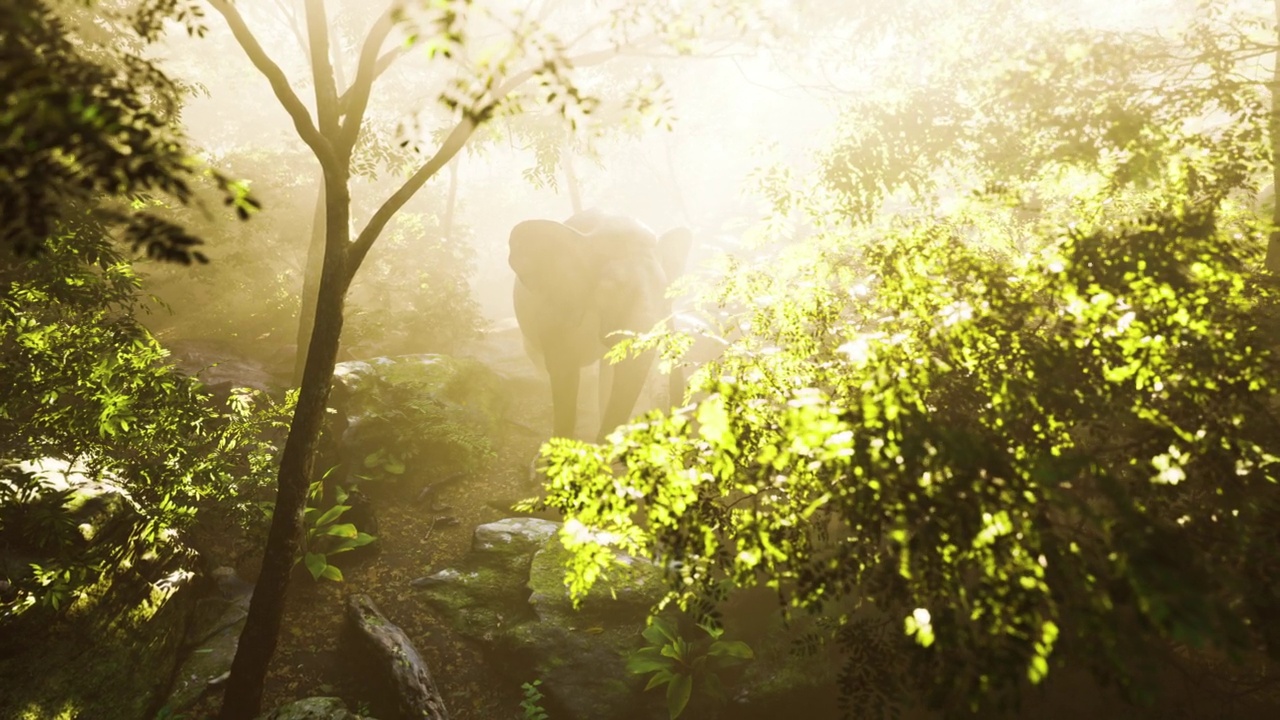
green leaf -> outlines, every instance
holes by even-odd
[[[716,641],[711,646],[708,652],[709,656],[726,656],[745,660],[754,658],[753,650],[745,642],[739,641]]]
[[[347,510],[350,509],[349,506],[341,505],[334,505],[322,514],[313,524],[317,527],[321,527],[333,522]]]
[[[319,553],[307,553],[304,557],[304,563],[314,579],[318,580],[328,567],[326,555]]]
[[[655,616],[650,619],[650,623],[642,632],[642,636],[653,645],[660,645],[666,642],[674,642],[678,635],[675,627],[669,619],[663,616]]]
[[[691,695],[693,680],[692,676],[687,674],[678,674],[670,682],[667,693],[667,702],[669,717],[673,720],[681,715],[686,707]]]
[[[673,673],[666,669],[660,669],[655,671],[643,690],[647,691],[660,686],[671,681],[675,677]]]
[[[339,568],[332,565],[326,565],[321,575],[322,578],[338,582],[342,582],[344,578]]]
[[[354,539],[358,537],[358,531],[354,524],[350,523],[342,523],[329,526],[322,531],[323,535],[340,537]]]
[[[674,663],[669,659],[663,657],[658,653],[658,649],[653,647],[644,647],[632,653],[628,656],[626,667],[629,673],[640,674],[662,670],[668,670],[674,667]]]

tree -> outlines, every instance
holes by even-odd
[[[646,4],[620,6],[623,11],[590,19],[579,41],[599,43],[599,49],[575,53],[542,27],[543,17],[516,12],[502,41],[460,67],[460,74],[447,84],[440,96],[455,120],[437,149],[373,214],[354,238],[350,227],[352,158],[363,131],[372,85],[401,51],[383,49],[398,20],[414,19],[408,36],[422,38],[431,57],[466,59],[479,48],[467,45],[474,26],[499,21],[496,13],[466,2],[431,3],[418,17],[410,13],[411,4],[392,1],[373,23],[363,41],[352,82],[343,93],[338,92],[326,4],[321,0],[305,0],[304,11],[312,81],[315,89],[314,117],[255,37],[234,5],[226,0],[210,0],[291,117],[300,137],[317,156],[324,180],[324,220],[325,246],[312,330],[297,406],[280,462],[276,502],[261,571],[226,690],[221,716],[228,719],[254,716],[260,707],[264,675],[278,637],[289,574],[297,557],[307,490],[343,324],[345,297],[357,270],[393,215],[461,149],[477,128],[499,115],[517,113],[533,103],[549,102],[569,119],[590,111],[591,103],[572,83],[571,69],[603,62],[629,49],[659,47],[670,37],[689,37],[689,11]]]
[[[577,552],[567,578],[575,594],[588,590],[621,549],[668,569],[672,598],[689,607],[722,598],[726,588],[768,585],[787,606],[833,612],[845,647],[866,647],[879,624],[900,629],[913,645],[882,657],[851,656],[845,691],[856,697],[869,676],[896,682],[900,693],[951,713],[988,712],[1015,702],[1024,679],[1038,684],[1063,663],[1081,667],[1138,700],[1157,689],[1146,668],[1175,654],[1205,662],[1199,648],[1280,659],[1280,629],[1274,620],[1280,487],[1280,424],[1276,419],[1275,288],[1256,277],[1268,231],[1240,198],[1268,164],[1267,98],[1212,51],[1199,14],[1178,41],[1088,28],[982,25],[986,45],[967,42],[963,22],[947,38],[967,53],[957,64],[911,58],[937,75],[849,105],[842,131],[820,157],[821,172],[797,181],[784,170],[760,176],[781,217],[801,216],[817,233],[774,254],[768,267],[743,269],[717,293],[743,305],[748,334],[693,381],[701,402],[668,418],[654,413],[598,446],[558,439],[547,448],[547,505],[565,514],[562,539]],[[878,211],[894,195],[914,202],[891,217]]]
[[[101,27],[56,13],[44,0],[16,0],[0,10],[0,86],[9,108],[0,121],[4,142],[0,149],[0,226],[9,249],[24,255],[38,250],[63,222],[88,212],[120,228],[136,249],[145,246],[150,256],[186,263],[204,258],[194,247],[200,240],[150,212],[108,202],[103,198],[139,198],[155,192],[186,203],[196,200],[192,180],[207,174],[243,219],[257,204],[241,185],[193,162],[176,127],[177,87],[151,63],[107,43],[85,42],[85,36],[103,32]],[[131,14],[108,7],[110,27],[128,26],[137,32],[122,32],[118,37],[154,41],[167,18],[181,20],[191,34],[202,34],[199,9],[189,2],[149,0],[136,4]]]
[[[3,529],[6,541],[56,553],[56,565],[17,571],[7,577],[3,616],[17,615],[34,604],[65,608],[105,577],[138,572],[137,558],[171,542],[188,526],[201,499],[233,496],[238,481],[251,486],[270,456],[258,432],[278,409],[253,412],[253,398],[241,395],[226,413],[210,405],[199,384],[165,363],[166,352],[136,319],[139,281],[128,258],[113,244],[121,235],[160,260],[187,262],[199,258],[197,237],[152,211],[129,210],[165,198],[194,203],[203,169],[190,161],[176,126],[183,90],[137,54],[157,37],[164,20],[180,20],[193,35],[202,31],[188,4],[168,2],[100,2],[53,8],[46,2],[22,0],[0,8],[0,83],[8,103],[1,130],[0,208],[8,257],[0,265],[0,359],[6,390],[0,404],[0,456],[5,466]],[[11,472],[10,462],[48,458],[73,461],[90,473],[115,473],[138,511],[136,524],[96,544],[86,544],[70,520],[69,491],[57,490],[27,472]],[[224,198],[244,215],[256,204],[235,184],[213,172]]]

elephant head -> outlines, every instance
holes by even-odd
[[[548,372],[551,381],[555,436],[570,437],[576,426],[580,368],[601,360],[601,422],[598,438],[628,419],[644,384],[655,353],[651,351],[608,367],[602,356],[619,339],[615,332],[646,332],[671,312],[665,294],[668,283],[681,273],[692,242],[691,232],[683,228],[667,232],[660,238],[642,224],[629,218],[592,211],[577,214],[564,223],[547,220],[531,220],[520,223],[511,231],[509,263],[517,276],[514,288],[515,311],[528,355]]]

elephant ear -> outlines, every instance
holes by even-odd
[[[680,227],[665,232],[658,240],[658,250],[660,262],[668,284],[684,273],[687,261],[693,242],[692,232],[688,228]]]
[[[548,303],[561,318],[579,318],[586,306],[596,278],[583,234],[563,224],[549,220],[529,220],[516,224],[511,233],[509,243],[509,264],[521,282],[540,299]]]

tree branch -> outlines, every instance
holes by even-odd
[[[442,143],[438,151],[391,196],[378,209],[350,247],[347,269],[347,282],[351,282],[372,245],[390,220],[426,182],[442,168],[460,151],[479,125],[474,118],[486,116],[482,113],[466,113]],[[627,52],[623,49],[609,48],[567,58],[566,63],[573,68],[600,64]],[[530,67],[508,78],[494,91],[494,98],[501,99],[532,78],[542,67]],[[367,43],[362,55],[361,68],[362,72],[367,68],[364,58],[369,52]],[[361,87],[361,81],[358,77],[352,88]],[[368,87],[363,89],[367,97]],[[370,39],[375,34],[371,30]],[[348,122],[354,121],[354,115]]]
[[[377,210],[351,246],[348,256],[347,277],[348,284],[353,279],[369,250],[389,221],[412,197],[418,190],[459,152],[478,126],[468,115],[460,121],[441,144],[437,152],[392,195]]]
[[[317,120],[322,135],[328,138],[337,138],[340,127],[340,118],[338,114],[337,99],[333,67],[330,58],[329,25],[323,0],[307,0],[305,7],[310,59],[316,98]],[[347,158],[347,153],[340,145],[336,149],[341,160]]]
[[[300,137],[313,151],[323,164],[336,164],[336,158],[329,142],[316,128],[308,111],[293,90],[282,70],[266,53],[247,26],[239,13],[228,0],[209,0],[210,4],[223,16],[236,39],[251,61],[270,83],[274,93],[290,116]]]
[[[388,51],[378,58],[374,67],[372,81],[376,81],[395,61],[405,54],[405,49],[401,46]],[[339,109],[344,115],[348,113],[348,107],[352,97],[352,92],[349,87],[339,98]]]
[[[378,53],[389,34],[393,25],[393,16],[400,7],[400,2],[391,2],[386,10],[372,25],[362,47],[358,67],[354,80],[341,101],[345,116],[338,137],[340,149],[344,156],[349,156],[357,138],[363,121],[373,83],[380,73],[379,67],[385,58],[392,56],[385,62],[388,67],[398,55],[392,53],[379,57]]]

